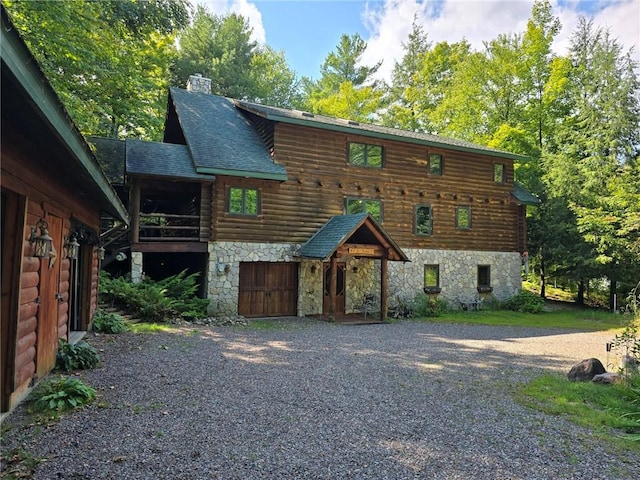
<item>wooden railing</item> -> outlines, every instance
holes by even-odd
[[[198,241],[200,234],[200,215],[190,215],[158,213],[146,214],[140,213],[139,241]]]

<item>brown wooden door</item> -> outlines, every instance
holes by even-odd
[[[346,284],[346,263],[337,263],[337,277],[336,298],[336,302],[334,311],[335,315],[344,314],[345,312]],[[323,314],[327,315],[331,312],[330,305],[331,300],[330,295],[330,278],[331,280],[330,272],[331,264],[327,262],[323,264],[324,274]]]
[[[249,317],[272,316],[292,316],[297,314],[298,280],[298,263],[290,263],[246,262],[240,264],[240,271],[238,309],[238,314]]]
[[[58,341],[58,323],[60,268],[63,253],[62,242],[62,219],[50,214],[47,217],[49,235],[53,238],[53,245],[55,249],[55,256],[52,252],[50,259],[41,259],[40,276],[40,303],[38,312],[37,341],[37,359],[36,372],[39,379],[52,370],[55,365]]]

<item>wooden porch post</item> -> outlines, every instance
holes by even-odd
[[[380,316],[380,320],[384,323],[387,319],[387,301],[388,279],[388,261],[386,257],[381,258],[381,296],[380,305],[381,309]]]
[[[141,190],[139,181],[130,181],[132,184],[130,184],[130,198],[129,213],[131,220],[131,243],[138,243],[139,241],[140,206],[141,196],[140,190]]]
[[[329,311],[329,315],[331,320],[335,320],[335,313],[337,290],[337,258],[335,255],[331,257],[330,268],[330,287],[329,292],[330,300]]]

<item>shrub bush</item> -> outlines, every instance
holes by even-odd
[[[538,313],[542,311],[544,306],[544,300],[540,297],[532,293],[523,290],[517,294],[511,297],[504,302],[503,307],[509,310],[527,313]]]
[[[448,311],[448,305],[446,301],[438,298],[432,298],[422,293],[418,293],[414,299],[413,306],[413,313],[415,317],[438,317]]]
[[[116,313],[110,312],[105,312],[101,310],[95,310],[92,326],[94,331],[111,334],[123,333],[129,330],[129,327],[122,316]]]
[[[95,398],[96,392],[92,387],[88,386],[79,379],[66,377],[59,377],[46,380],[37,387],[30,395],[31,411],[44,413],[51,412],[60,412],[70,410],[74,408],[82,406],[90,402]]]
[[[139,317],[143,320],[151,322],[165,321],[169,318],[184,314],[185,317],[200,318],[206,317],[206,312],[209,300],[197,297],[198,284],[197,283],[198,273],[186,275],[186,270],[178,274],[159,281],[149,280],[134,284],[127,278],[111,278],[106,274],[102,275],[100,292],[101,300]]]
[[[83,341],[73,345],[60,338],[56,360],[56,368],[67,372],[75,370],[91,369],[96,367],[100,361],[100,357],[97,350],[94,347]]]

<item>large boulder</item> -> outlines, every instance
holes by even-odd
[[[571,381],[592,381],[595,375],[606,373],[606,370],[600,360],[593,358],[589,359],[586,359],[573,366],[567,375],[567,378]]]

